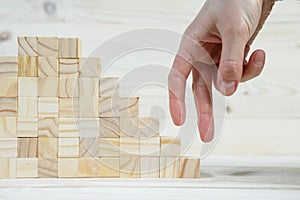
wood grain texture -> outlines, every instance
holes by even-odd
[[[16,158],[17,156],[17,138],[0,138],[0,158]]]
[[[145,117],[140,117],[139,120],[139,133],[140,137],[155,137],[159,136],[159,118]]]
[[[80,58],[80,77],[95,77],[99,78],[101,74],[101,59],[98,57],[89,57],[85,58]]]
[[[59,75],[58,58],[54,57],[38,57],[38,76],[41,77],[58,77]]]
[[[121,155],[120,160],[120,178],[139,178],[140,175],[139,170],[139,163],[140,158],[138,157],[122,157]]]
[[[17,136],[20,137],[37,137],[38,135],[38,118],[26,118],[18,117],[17,120]]]
[[[18,57],[14,56],[0,56],[0,76],[11,76],[15,77],[18,76]]]
[[[16,117],[17,115],[17,98],[8,98],[0,97],[0,117]]]
[[[98,117],[99,107],[99,100],[97,96],[96,98],[90,97],[80,97],[79,100],[79,114],[80,118],[94,118]]]
[[[22,37],[18,37],[18,56],[37,56],[37,37],[33,37],[23,36]]]
[[[41,137],[57,138],[58,136],[58,126],[59,126],[58,122],[58,118],[54,117],[41,117],[40,119],[39,117],[38,128],[38,136]]]
[[[18,59],[18,76],[23,77],[37,77],[38,75],[38,57],[32,56],[19,56]]]
[[[182,178],[200,178],[200,160],[199,158],[195,158],[181,157],[180,160],[180,172],[179,177]]]
[[[36,158],[17,158],[17,172],[16,174],[17,178],[37,178],[38,176],[38,159]]]
[[[133,97],[131,98],[119,98],[119,113],[120,117],[137,117],[139,114],[139,97]]]
[[[79,121],[79,135],[81,138],[90,137],[98,137],[100,136],[99,125],[99,118],[80,118]]]
[[[98,156],[103,157],[115,157],[119,156],[120,152],[120,139],[118,138],[100,138],[99,141],[99,152]]]
[[[79,78],[79,96],[81,97],[90,98],[94,98],[98,97],[99,91],[99,80],[98,78],[94,78],[82,77],[84,78]]]
[[[99,161],[98,176],[102,178],[119,178],[120,176],[120,158],[118,157],[100,157]]]
[[[37,110],[38,108],[37,97],[18,97],[18,117],[37,117],[38,115]]]
[[[78,177],[78,159],[76,158],[58,158],[58,177],[61,178],[74,178]]]
[[[165,137],[161,137],[161,156],[180,156],[181,152],[181,142],[180,138],[172,137],[167,137],[163,136]]]
[[[100,158],[79,158],[78,163],[78,177],[85,178],[93,178],[98,177],[99,159]]]
[[[58,113],[60,118],[78,118],[79,116],[79,98],[59,98],[59,113]]]
[[[17,97],[17,85],[18,87],[17,81],[17,77],[9,76],[1,76],[0,79],[0,97]]]
[[[79,156],[82,157],[97,157],[99,152],[99,137],[90,137],[86,138],[80,138],[79,147]]]
[[[18,158],[37,158],[38,146],[38,138],[18,138]]]
[[[15,179],[16,177],[16,158],[0,158],[0,179]]]
[[[58,38],[56,37],[38,37],[37,40],[37,52],[38,56],[49,57],[58,57],[59,47],[58,42]]]
[[[73,78],[78,77],[79,73],[79,60],[77,59],[71,59],[73,58],[68,59],[64,58],[60,58],[59,61],[59,76],[62,77],[71,77]]]
[[[141,156],[160,156],[160,137],[153,137],[149,138],[140,138],[140,152]]]
[[[58,77],[39,77],[38,80],[38,96],[41,97],[58,97]]]
[[[57,158],[58,156],[58,139],[56,138],[49,138],[39,137],[38,140],[38,158]]]
[[[123,137],[135,137],[139,138],[140,137],[138,127],[138,119],[139,118],[135,117],[130,118],[120,117],[120,136]]]
[[[100,97],[99,100],[99,117],[119,117],[119,105],[118,98],[102,97]]]
[[[41,178],[57,178],[58,176],[58,159],[56,158],[39,158],[38,161],[38,177]]]
[[[70,138],[79,137],[79,119],[75,118],[59,118],[59,137],[66,138]]]
[[[78,80],[77,78],[61,77],[60,76],[59,83],[59,97],[79,97],[79,87]]]
[[[17,125],[16,117],[0,117],[0,138],[15,138],[17,136],[16,131],[16,123]]]
[[[120,135],[120,118],[109,118],[101,117],[99,122],[100,126],[100,137],[107,138],[118,138]]]
[[[100,79],[99,96],[100,97],[119,97],[119,78],[117,77],[103,77]]]
[[[58,98],[54,97],[39,97],[38,100],[38,116],[41,117],[51,117],[58,118]]]
[[[159,178],[160,176],[160,158],[158,157],[140,157],[140,178]]]
[[[177,157],[160,157],[160,178],[179,178],[180,167],[179,158]]]
[[[59,138],[58,141],[58,157],[61,158],[78,158],[79,156],[79,138]]]
[[[81,40],[78,38],[59,38],[59,57],[62,58],[78,58],[82,56],[82,49]]]
[[[140,154],[140,142],[139,138],[131,137],[120,137],[120,155],[131,156],[136,156]]]
[[[37,97],[38,95],[38,79],[34,77],[18,77],[18,97]]]

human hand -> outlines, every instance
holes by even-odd
[[[213,111],[211,90],[213,85],[224,95],[228,96],[233,94],[237,89],[239,82],[249,80],[259,75],[264,67],[265,59],[265,53],[262,49],[254,51],[247,62],[246,57],[250,48],[250,44],[257,33],[255,33],[260,22],[264,0],[207,0],[200,12],[186,30],[177,55],[174,61],[173,66],[168,78],[169,86],[169,102],[171,115],[175,125],[181,125],[184,123],[186,114],[185,103],[185,94],[186,80],[192,70],[193,82],[193,90],[198,116],[198,127],[202,141],[209,142],[213,139],[214,133]],[[216,64],[218,68],[211,67]]]

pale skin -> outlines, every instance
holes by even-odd
[[[212,99],[211,95],[212,83],[214,83],[215,88],[220,91],[223,95],[228,96],[232,95],[237,89],[240,82],[247,81],[256,77],[260,74],[263,69],[265,62],[265,52],[260,49],[253,51],[247,62],[246,57],[250,49],[248,42],[255,31],[259,22],[261,14],[263,0],[207,0],[197,16],[185,31],[178,53],[174,60],[172,68],[168,78],[169,86],[169,102],[171,115],[175,125],[179,126],[183,124],[186,118],[185,97],[186,80],[192,72],[193,80],[193,91],[198,117],[198,128],[202,142],[210,142],[214,136],[214,131]],[[207,54],[212,57],[208,58]],[[215,65],[218,67],[211,67]]]

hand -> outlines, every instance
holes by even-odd
[[[192,70],[193,82],[193,90],[198,116],[198,127],[202,141],[209,142],[213,139],[214,133],[214,127],[211,89],[213,84],[224,95],[228,96],[233,94],[237,89],[239,82],[249,80],[259,75],[264,67],[265,57],[265,52],[262,50],[255,50],[250,57],[248,63],[245,59],[250,48],[248,44],[258,25],[261,16],[263,0],[207,0],[203,7],[192,23],[188,26],[182,39],[178,53],[174,61],[173,66],[168,78],[169,86],[169,102],[171,115],[175,125],[181,125],[184,123],[186,114],[185,103],[185,94],[186,80]],[[211,67],[217,64],[217,68]]]

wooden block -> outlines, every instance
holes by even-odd
[[[79,97],[79,87],[78,80],[77,78],[61,77],[60,76],[59,83],[59,97]]]
[[[38,159],[38,177],[41,178],[57,178],[58,176],[58,159],[56,158],[42,158]]]
[[[99,156],[102,157],[110,157],[119,156],[120,152],[120,139],[118,138],[100,138],[99,141]]]
[[[100,97],[99,100],[99,117],[119,117],[119,105],[118,98],[104,97]]]
[[[21,37],[18,37],[18,56],[37,56],[37,37],[30,37],[25,36]]]
[[[39,77],[38,80],[38,96],[41,97],[58,97],[58,77]]]
[[[101,73],[101,59],[98,57],[88,57],[86,58],[80,58],[80,77],[100,77]]]
[[[107,138],[116,138],[120,136],[120,118],[116,117],[118,118],[100,118],[100,137]]]
[[[61,178],[74,178],[78,177],[78,159],[76,158],[58,158],[58,177]]]
[[[38,136],[41,137],[45,137],[54,138],[58,137],[58,118],[52,117],[41,117],[43,118],[39,118],[38,127]]]
[[[16,166],[17,168],[16,160],[18,159],[14,158],[0,158],[0,179],[12,179],[16,178]]]
[[[21,97],[37,97],[38,95],[38,79],[34,77],[18,77],[18,96]]]
[[[139,138],[138,123],[138,118],[134,117],[130,118],[121,117],[120,120],[120,136],[123,137],[135,137]]]
[[[16,121],[16,117],[0,117],[0,138],[13,138],[17,137],[16,130],[16,126],[17,122]]]
[[[79,116],[82,118],[93,118],[98,117],[98,113],[99,109],[98,107],[99,103],[99,99],[97,98],[90,98],[80,97],[79,100]]]
[[[59,117],[62,118],[78,118],[79,114],[79,98],[59,98]]]
[[[177,157],[160,157],[160,178],[178,178],[179,176],[179,167],[180,169],[179,162],[179,158]]]
[[[120,178],[139,178],[139,159],[140,161],[139,157],[120,157]]]
[[[38,118],[26,118],[18,117],[17,120],[17,136],[20,137],[37,137],[38,135]]]
[[[18,57],[14,56],[1,56],[0,59],[0,76],[8,76],[17,77],[18,75]]]
[[[18,117],[37,117],[37,107],[38,109],[37,101],[37,97],[18,97]]]
[[[144,118],[139,118],[139,133],[140,137],[155,137],[159,136],[159,120],[158,118],[146,117],[142,117]]]
[[[131,156],[138,156],[140,153],[140,143],[139,138],[129,137],[120,137],[120,155]]]
[[[119,78],[115,77],[104,77],[100,79],[100,84],[99,97],[119,97]]]
[[[133,97],[131,98],[119,98],[119,113],[120,117],[137,117],[139,114],[139,97]]]
[[[78,158],[79,156],[79,138],[59,138],[58,141],[58,157],[61,158]]]
[[[158,157],[140,157],[140,177],[143,178],[159,178],[160,176],[160,158]]]
[[[18,76],[21,77],[37,77],[38,75],[38,58],[34,56],[19,56],[18,59]]]
[[[0,138],[0,158],[16,158],[17,156],[17,138]]]
[[[79,135],[81,138],[88,137],[98,137],[100,136],[99,127],[99,118],[80,118],[79,121]]]
[[[87,138],[80,138],[79,150],[80,156],[81,157],[97,157],[99,152],[99,137],[91,137]]]
[[[181,152],[181,142],[180,138],[172,137],[161,137],[161,156],[180,156]]]
[[[160,137],[153,137],[149,138],[140,138],[140,154],[143,156],[160,156]]]
[[[79,91],[80,97],[90,98],[94,98],[98,97],[99,91],[99,80],[98,78],[94,78],[82,77],[84,78],[79,78]]]
[[[38,146],[38,139],[36,138],[18,138],[18,158],[37,158]]]
[[[79,120],[76,118],[59,118],[59,137],[64,138],[70,138],[79,137]]]
[[[97,158],[79,158],[78,163],[78,177],[87,178],[89,178],[98,177],[99,159]]]
[[[17,178],[37,178],[38,176],[38,159],[36,158],[17,158]]]
[[[58,77],[59,73],[58,75],[59,70],[58,66],[58,58],[54,57],[38,57],[38,76],[41,77]]]
[[[71,58],[67,59],[59,59],[59,76],[61,77],[65,77],[74,78],[78,77],[79,73],[79,59],[74,59]]]
[[[38,100],[38,116],[41,117],[54,117],[58,118],[58,98],[52,97],[39,97]]]
[[[182,178],[200,178],[200,159],[198,158],[193,158],[181,157],[180,160],[180,173],[179,177]]]
[[[17,77],[9,76],[0,76],[0,97],[17,97],[17,85],[18,87],[17,81]]]
[[[64,58],[77,58],[81,57],[82,48],[81,41],[79,38],[59,38],[59,57]]]
[[[39,56],[50,57],[58,57],[59,48],[58,45],[58,38],[56,37],[38,37],[37,40],[37,52]]]
[[[118,157],[101,157],[99,161],[99,166],[98,173],[99,177],[114,178],[119,178],[120,176],[120,158]]]
[[[16,117],[17,115],[17,98],[8,98],[0,97],[0,117]]]
[[[47,138],[39,137],[38,140],[38,158],[57,158],[58,154],[58,139],[56,138]]]

